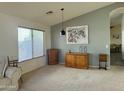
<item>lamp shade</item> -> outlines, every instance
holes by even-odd
[[[61,34],[62,35],[66,35],[66,31],[65,33],[64,29],[62,29]]]

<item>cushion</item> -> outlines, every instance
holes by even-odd
[[[19,69],[16,67],[8,67],[6,72],[5,75],[7,78],[12,78],[13,74],[15,74],[15,72]]]
[[[0,78],[3,78],[4,77],[7,66],[7,63],[4,57],[0,57]]]

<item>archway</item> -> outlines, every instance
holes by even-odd
[[[110,61],[111,65],[124,65],[124,61],[121,59],[124,59],[124,47],[123,49],[124,45],[124,39],[123,41],[124,37],[124,33],[123,35],[124,31],[123,33],[124,27],[124,7],[119,7],[121,8],[113,9],[115,10],[111,11],[110,16]]]

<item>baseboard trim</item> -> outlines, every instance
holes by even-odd
[[[99,66],[96,66],[90,65],[89,68],[99,68]],[[59,64],[64,65],[66,63],[61,62],[63,63],[59,63]],[[112,67],[107,67],[107,69],[110,69]]]
[[[88,67],[95,68],[99,68],[99,66],[90,66]],[[107,67],[107,69],[111,69],[111,67]]]
[[[91,65],[88,67],[93,68],[99,68],[99,66],[93,66]]]
[[[64,65],[66,63],[58,63]]]

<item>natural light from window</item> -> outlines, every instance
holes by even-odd
[[[43,36],[44,32],[39,30],[35,30],[26,28],[19,27],[18,30],[18,57],[19,55],[18,59],[19,57],[19,62],[30,59],[37,57],[43,56],[44,52],[43,41]]]

